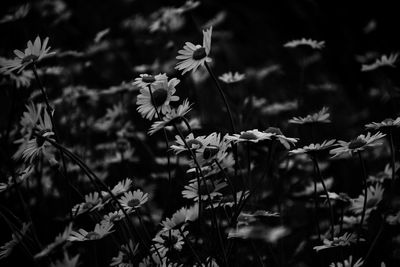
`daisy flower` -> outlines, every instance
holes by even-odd
[[[223,159],[227,157],[228,155],[227,151],[229,143],[226,138],[226,135],[222,137],[220,133],[214,132],[204,138],[203,142],[204,146],[203,146],[196,151],[196,156],[198,163],[202,166],[208,164],[212,164],[216,160],[222,163]]]
[[[126,193],[121,197],[119,201],[123,208],[129,213],[134,211],[139,208],[148,201],[148,194],[143,192],[139,189],[132,192],[132,191]]]
[[[85,196],[85,202],[75,205],[72,209],[72,213],[76,216],[93,210],[97,210],[102,209],[103,205],[102,201],[98,192],[93,192],[95,193],[90,193],[86,195]]]
[[[87,231],[83,229],[79,229],[78,231],[72,231],[69,237],[68,236],[68,241],[74,242],[75,241],[83,241],[98,240],[112,233],[113,224],[109,222],[105,222],[107,223],[100,224],[96,224],[94,230],[90,232],[87,232]]]
[[[295,144],[298,140],[298,138],[291,138],[284,136],[280,129],[278,128],[273,127],[269,127],[263,132],[266,133],[267,133],[272,140],[278,140],[286,149],[290,149],[290,146]]]
[[[208,29],[203,31],[203,45],[195,45],[190,42],[186,42],[182,50],[178,51],[179,55],[176,58],[181,61],[177,63],[175,69],[183,70],[182,74],[192,70],[194,73],[198,67],[205,64],[205,62],[211,62],[211,58],[208,57],[210,52],[211,47],[211,43],[212,27]]]
[[[110,223],[114,223],[114,222],[122,220],[125,216],[122,210],[117,210],[119,211],[109,212],[108,214],[104,215],[102,220],[100,224],[108,222]]]
[[[359,267],[363,266],[363,262],[362,258],[358,259],[357,261],[353,263],[353,258],[351,254],[348,259],[347,259],[342,262],[335,262],[337,263],[332,262],[329,266],[330,267]]]
[[[352,245],[350,244],[356,242],[356,236],[350,233],[344,233],[342,236],[338,237],[334,237],[333,240],[324,239],[323,241],[323,245],[313,247],[315,248],[312,249],[315,249],[318,253],[318,251],[334,247],[338,247],[341,246],[343,247]]]
[[[303,147],[304,148],[299,148],[289,151],[290,154],[296,154],[311,153],[321,151],[327,149],[331,147],[335,144],[336,140],[334,139],[330,140],[327,140],[323,141],[320,145],[319,143],[313,144],[308,145]]]
[[[61,247],[63,245],[67,242],[68,238],[72,232],[72,223],[70,223],[65,229],[63,232],[56,236],[55,240],[44,248],[41,252],[37,253],[34,257],[36,259],[44,257],[48,255],[57,248]]]
[[[271,140],[271,136],[266,133],[258,131],[260,130],[254,129],[253,130],[249,130],[240,132],[240,134],[227,135],[225,138],[226,140],[231,141],[235,143],[242,142],[249,142],[258,143],[259,141],[268,140],[266,139]]]
[[[186,223],[190,221],[191,222],[195,221],[198,217],[198,208],[199,210],[198,204],[195,204],[195,205],[189,208],[187,208],[183,207],[174,213],[171,218],[168,218],[161,223],[163,227],[162,231],[174,230],[181,229]]]
[[[299,46],[307,46],[315,50],[321,50],[325,45],[325,41],[317,41],[315,40],[302,38],[302,39],[293,40],[288,42],[284,44],[284,47],[289,48],[295,48]]]
[[[210,194],[211,199],[212,199],[223,194],[219,192],[218,191],[227,186],[227,183],[226,183],[221,180],[212,181],[208,180],[203,180],[200,184],[200,188],[199,190],[198,183],[198,182],[194,180],[191,180],[190,184],[185,186],[183,191],[182,192],[182,196],[187,199],[191,199],[195,201],[198,201],[199,197],[199,192],[202,200],[207,200]]]
[[[394,65],[397,60],[398,56],[398,53],[393,53],[388,56],[386,55],[382,55],[380,59],[378,59],[372,64],[363,64],[361,68],[361,71],[364,72],[371,71],[379,68],[382,67],[388,66],[389,67],[395,67],[395,65]]]
[[[329,123],[331,122],[329,118],[330,116],[329,110],[327,107],[323,107],[320,111],[312,114],[310,114],[305,117],[295,117],[289,120],[289,123],[295,124],[299,124],[318,123]]]
[[[44,138],[44,137],[52,139],[54,142],[54,139],[50,138],[50,137],[54,136],[54,132],[53,132],[49,130],[42,130],[44,131],[40,131],[36,137],[26,142],[23,152],[22,150],[22,159],[26,162],[32,163],[37,159],[39,155],[44,154],[46,153],[48,148],[51,147],[51,144],[47,142]]]
[[[0,259],[3,259],[9,256],[13,250],[22,240],[28,231],[30,227],[30,223],[23,223],[22,225],[22,229],[12,233],[11,238],[12,239],[4,244],[5,245],[0,246]]]
[[[334,158],[340,155],[349,153],[351,155],[360,151],[362,151],[369,147],[373,147],[377,146],[382,145],[382,141],[379,141],[386,135],[379,132],[375,133],[377,134],[372,135],[368,131],[367,135],[363,135],[363,134],[360,135],[355,139],[349,142],[342,141],[338,141],[338,143],[339,147],[334,149],[330,150],[330,154],[332,154]]]
[[[140,89],[140,93],[137,97],[137,101],[136,103],[138,106],[137,110],[142,116],[142,117],[147,119],[152,120],[157,113],[161,115],[171,111],[170,102],[174,102],[179,100],[179,97],[174,95],[176,91],[175,87],[181,80],[174,78],[169,81],[165,80],[161,80],[154,83],[148,88],[144,88]],[[149,91],[151,88],[152,96]],[[152,104],[154,100],[154,105]]]
[[[179,230],[167,230],[169,231],[165,231],[159,232],[153,240],[156,249],[163,258],[166,255],[168,251],[173,250],[178,252],[182,250],[184,243],[184,238],[181,234]],[[186,236],[189,232],[183,232]],[[153,247],[152,250],[154,250]]]
[[[383,194],[384,190],[381,184],[376,184],[375,187],[371,186],[368,188],[367,193],[366,213],[366,217],[373,210],[377,208],[377,206],[381,201],[383,197]],[[351,204],[350,211],[354,212],[355,214],[359,214],[362,212],[364,205],[364,195],[360,195],[358,198],[354,199],[351,200]]]
[[[0,73],[8,73],[17,70],[20,72],[28,66],[32,64],[35,64],[42,59],[49,56],[55,54],[55,52],[48,52],[51,48],[46,46],[50,38],[46,37],[42,44],[40,37],[38,36],[33,43],[28,40],[27,47],[24,52],[18,50],[14,50],[14,54],[17,56],[14,59],[6,62],[0,62],[1,64]]]
[[[389,128],[396,128],[400,127],[400,117],[395,118],[397,119],[392,119],[390,118],[386,119],[381,122],[373,122],[365,125],[365,128],[369,130],[378,130],[382,129],[383,130]]]
[[[199,150],[203,148],[205,145],[205,136],[200,136],[196,137],[195,138],[193,133],[190,133],[189,135],[185,137],[185,140],[190,149],[195,153]],[[176,140],[175,139],[176,144],[171,146],[171,149],[176,153],[174,154],[179,154],[188,150],[183,139],[178,135],[175,136]]]
[[[121,246],[117,256],[112,258],[111,261],[110,266],[127,267],[132,267],[134,266],[131,260],[131,253],[133,253],[133,255],[136,255],[138,251],[139,246],[138,242],[135,246],[133,241],[129,239],[129,243]]]
[[[179,122],[191,109],[191,105],[187,99],[185,99],[182,104],[178,106],[178,108],[172,110],[166,114],[162,120],[157,121],[153,123],[149,131],[149,135],[152,135],[167,126],[172,125]]]
[[[235,83],[241,81],[245,79],[245,74],[242,74],[238,72],[233,73],[231,72],[227,72],[229,73],[225,73],[218,77],[219,79],[220,80],[227,84]]]
[[[133,180],[129,178],[126,178],[126,179],[119,182],[111,189],[111,193],[115,196],[118,196],[126,192],[130,189],[133,184]],[[110,193],[106,191],[102,191],[101,194],[103,198],[103,202],[105,202],[110,199],[111,199]]]
[[[148,86],[153,84],[157,82],[163,81],[167,81],[168,79],[167,75],[165,73],[163,74],[160,73],[160,74],[153,76],[154,75],[144,74],[140,74],[138,78],[135,78],[135,80],[132,84],[132,85],[136,86],[140,88],[147,88]]]

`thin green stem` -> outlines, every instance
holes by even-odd
[[[315,166],[316,172],[316,174],[322,185],[325,193],[326,195],[327,200],[330,212],[331,228],[331,239],[334,240],[334,216],[333,207],[330,200],[329,193],[326,186],[321,174],[319,167],[318,162],[315,155],[313,155],[312,158],[313,161]]]
[[[211,76],[218,90],[227,110],[229,116],[231,127],[231,131],[230,133],[232,134],[236,132],[235,128],[232,114],[228,103],[225,95],[218,81],[210,67],[207,62],[205,62],[205,66],[207,70]]]

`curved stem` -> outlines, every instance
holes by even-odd
[[[184,231],[180,228],[178,229],[180,233],[184,239],[185,241],[188,245],[191,251],[195,257],[196,260],[199,265],[199,266],[203,266],[202,262],[200,258],[196,252],[193,247],[190,243],[190,241],[185,235]]]
[[[364,191],[364,201],[363,206],[360,223],[359,226],[359,233],[357,237],[357,244],[359,243],[360,237],[360,232],[361,232],[365,216],[367,203],[367,195],[368,191],[367,180],[367,175],[365,167],[365,164],[361,154],[361,151],[358,151],[358,154],[359,158],[362,168],[363,177]]]
[[[225,95],[218,81],[213,72],[209,66],[207,62],[205,62],[205,66],[207,70],[211,76],[218,90],[227,110],[229,116],[231,127],[231,134],[236,132],[235,128],[232,114],[228,103]]]
[[[324,191],[326,195],[327,200],[330,212],[331,228],[331,239],[334,240],[334,214],[332,205],[330,200],[328,191],[324,181],[321,174],[319,167],[318,162],[315,155],[313,155],[312,158],[313,161],[315,166],[316,173],[323,187]]]

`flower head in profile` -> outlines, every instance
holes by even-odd
[[[155,248],[161,256],[162,258],[166,255],[168,251],[172,250],[173,251],[179,252],[182,250],[184,243],[184,238],[181,234],[179,230],[169,230],[167,231],[163,231],[158,233],[154,239],[153,237],[154,246]],[[183,232],[183,234],[187,235],[189,233],[187,232]],[[153,247],[152,250],[154,250]]]
[[[137,97],[137,103],[138,107],[137,109],[144,119],[152,120],[157,113],[161,115],[171,111],[170,102],[178,101],[179,97],[174,95],[176,91],[175,87],[181,80],[174,78],[169,81],[165,80],[161,80],[151,84],[148,88],[144,88],[140,89],[140,93]]]
[[[31,64],[35,64],[42,59],[49,56],[55,54],[55,52],[49,52],[52,47],[46,47],[49,39],[48,37],[42,42],[39,36],[37,36],[33,44],[32,41],[28,41],[27,46],[24,52],[18,50],[14,50],[14,54],[17,56],[13,60],[9,60],[4,62],[0,62],[1,66],[0,73],[6,73],[11,72],[17,70],[20,72]]]
[[[357,238],[356,237],[356,236],[351,233],[344,233],[342,236],[338,237],[334,237],[334,239],[332,240],[324,239],[323,241],[323,245],[317,246],[314,247],[315,250],[318,251],[334,247],[343,246],[341,247],[349,246],[353,243],[355,243]]]
[[[366,208],[366,213],[365,215],[367,219],[369,217],[368,216],[372,210],[376,209],[378,204],[380,203],[383,197],[384,188],[383,188],[381,184],[377,184],[374,186],[370,186],[367,190],[367,200],[365,210]],[[349,209],[351,211],[355,214],[361,214],[362,211],[364,207],[364,196],[363,194],[361,195],[355,199],[351,199],[351,205]]]
[[[262,132],[256,129],[252,129],[254,130],[249,130],[240,132],[240,134],[235,134],[226,136],[225,138],[229,141],[231,141],[235,143],[244,142],[250,142],[257,143],[260,141],[267,140],[271,140],[271,139],[270,135],[264,132]]]
[[[163,227],[162,231],[181,229],[189,222],[191,222],[195,221],[198,217],[198,208],[199,210],[198,204],[195,204],[195,205],[189,208],[184,207],[180,209],[173,214],[171,218],[168,218],[161,223]]]
[[[188,151],[188,149],[185,144],[185,142],[193,153],[196,153],[200,151],[205,145],[205,136],[200,136],[196,137],[195,138],[193,133],[190,133],[189,135],[185,137],[184,141],[179,135],[175,136],[176,140],[175,139],[176,144],[171,146],[171,149],[177,154],[184,153],[182,152]]]
[[[115,211],[107,213],[109,214],[104,215],[102,220],[101,223],[107,223],[105,222],[114,223],[123,219],[125,216],[122,210],[117,210]]]
[[[36,160],[38,159],[39,155],[47,153],[48,148],[52,146],[45,139],[45,138],[49,138],[53,140],[54,141],[55,140],[50,137],[54,136],[54,132],[51,131],[46,129],[39,132],[37,134],[33,139],[31,139],[26,143],[24,148],[22,152],[22,159],[26,162],[32,163]]]
[[[386,135],[379,132],[373,135],[369,132],[368,131],[367,135],[362,134],[360,135],[356,138],[349,142],[341,141],[339,139],[338,143],[339,147],[333,149],[329,152],[334,156],[332,157],[336,157],[340,155],[347,154],[353,155],[353,154],[366,149],[370,147],[373,147],[378,146],[383,144],[381,140],[380,140]]]
[[[270,139],[279,141],[286,149],[290,149],[290,146],[295,144],[298,140],[297,138],[293,138],[287,137],[284,135],[283,134],[279,128],[273,127],[269,127],[263,132],[266,133],[268,136],[269,134]]]
[[[140,189],[133,191],[125,193],[120,199],[119,201],[123,208],[129,213],[134,211],[139,208],[148,201],[148,195],[147,193],[143,193]]]
[[[176,58],[181,61],[177,63],[175,68],[179,70],[183,70],[182,75],[189,71],[195,72],[199,66],[203,65],[207,62],[211,62],[211,58],[208,57],[210,53],[211,45],[212,26],[208,29],[203,31],[203,45],[195,45],[190,42],[186,42],[182,50],[178,51],[179,55]]]
[[[334,139],[332,140],[327,140],[323,141],[320,145],[319,143],[313,144],[308,145],[301,148],[298,148],[290,151],[289,153],[292,154],[296,154],[311,153],[321,151],[330,148],[335,144],[336,140]]]
[[[227,84],[230,84],[235,83],[241,81],[245,79],[245,74],[242,74],[238,72],[233,73],[231,72],[227,72],[218,77],[219,79],[220,80]]]
[[[89,232],[83,229],[79,229],[78,231],[72,231],[69,237],[68,236],[68,240],[72,242],[77,241],[82,241],[99,240],[112,233],[113,231],[112,229],[114,225],[113,224],[109,222],[104,222],[106,223],[96,224],[94,230]]]
[[[203,181],[200,183],[200,187],[199,189],[198,182],[194,180],[191,180],[190,184],[185,186],[183,191],[182,192],[183,197],[187,199],[191,199],[195,201],[198,201],[199,197],[199,193],[201,197],[201,200],[208,200],[210,195],[211,199],[222,195],[222,193],[218,191],[226,187],[227,185],[228,184],[220,180],[218,180],[212,181],[208,179]]]
[[[370,64],[363,64],[361,68],[361,71],[364,72],[371,71],[377,69],[381,67],[392,67],[394,68],[398,57],[398,53],[393,53],[388,56],[386,55],[382,55],[380,59],[377,59],[374,63]]]
[[[353,263],[353,257],[351,254],[348,259],[346,259],[342,262],[335,262],[337,263],[332,262],[329,266],[330,267],[359,267],[363,266],[364,262],[363,262],[362,258],[358,259],[357,261]]]
[[[365,125],[365,128],[369,130],[382,130],[392,128],[396,128],[400,127],[400,117],[395,118],[397,119],[392,119],[390,118],[386,119],[381,122],[373,122]]]
[[[85,202],[75,205],[72,209],[72,213],[76,216],[90,211],[97,210],[101,209],[103,206],[103,204],[98,192],[94,192],[86,195],[85,196]]]
[[[325,41],[318,41],[310,39],[303,38],[301,39],[293,40],[288,42],[284,44],[284,47],[289,48],[295,48],[301,46],[307,46],[315,50],[321,50],[325,45]]]
[[[118,196],[126,192],[130,189],[133,184],[133,180],[129,178],[127,178],[123,180],[118,182],[111,190],[111,192],[114,196]],[[110,199],[111,199],[110,193],[106,191],[102,191],[101,193],[103,198],[103,202],[105,202]]]
[[[144,74],[140,74],[139,77],[135,78],[135,81],[131,84],[135,86],[136,86],[140,88],[147,88],[148,86],[153,84],[157,82],[163,81],[167,81],[168,79],[167,75],[165,73],[163,74],[160,73],[160,74],[153,76],[154,75]]]
[[[182,104],[178,106],[178,108],[173,109],[165,115],[163,119],[155,122],[152,125],[148,133],[149,133],[150,136],[159,131],[167,126],[172,125],[179,122],[191,109],[191,105],[187,99],[185,99]]]
[[[330,116],[329,110],[327,107],[323,107],[321,110],[315,113],[307,115],[306,117],[295,117],[289,120],[289,123],[295,124],[299,124],[318,123],[329,123],[331,122],[329,118]]]

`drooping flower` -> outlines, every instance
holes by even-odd
[[[390,118],[386,119],[381,122],[373,122],[365,125],[365,128],[369,130],[382,130],[390,128],[396,128],[400,127],[400,117],[395,118],[397,119],[392,119]]]
[[[152,84],[151,84],[150,88],[144,88],[140,89],[140,93],[137,97],[137,101],[136,103],[138,106],[137,110],[142,116],[142,117],[147,119],[152,120],[157,113],[157,112],[161,115],[171,111],[170,102],[178,101],[179,97],[174,95],[176,91],[175,87],[181,80],[174,78],[169,81],[163,79]],[[151,87],[151,93],[149,92]]]
[[[298,124],[318,123],[329,123],[331,122],[329,118],[330,116],[329,110],[327,107],[323,107],[321,110],[315,113],[307,115],[306,117],[295,117],[289,120],[289,123]]]
[[[190,42],[186,42],[182,50],[178,51],[179,55],[176,58],[181,61],[177,63],[175,68],[179,70],[183,70],[182,74],[192,70],[194,73],[198,67],[203,65],[207,62],[211,62],[211,58],[208,57],[210,53],[211,45],[212,26],[208,29],[203,31],[203,45],[195,45]]]
[[[227,84],[235,83],[241,81],[245,79],[245,74],[242,74],[238,72],[233,73],[231,72],[227,72],[218,77],[219,79],[220,80]]]
[[[72,242],[77,241],[84,241],[99,240],[112,233],[113,231],[112,229],[114,225],[110,222],[106,222],[101,224],[96,224],[94,230],[90,232],[87,232],[87,231],[83,229],[79,229],[78,231],[72,231],[69,237],[68,236],[68,240]]]
[[[370,64],[363,64],[361,68],[361,71],[364,72],[371,71],[377,69],[381,67],[385,67],[385,66],[394,68],[398,57],[398,53],[392,53],[388,56],[386,55],[382,55],[380,59],[376,59],[376,60],[374,63]]]
[[[141,190],[137,189],[138,190],[128,192],[123,195],[120,199],[119,201],[123,208],[129,213],[133,212],[137,209],[139,208],[148,201],[148,195],[147,193],[143,193]]]
[[[301,39],[293,40],[288,42],[284,44],[284,47],[289,48],[294,48],[300,46],[307,46],[315,50],[321,50],[325,45],[325,41],[318,41],[310,39],[303,38]]]
[[[153,123],[149,131],[149,135],[152,135],[167,126],[172,125],[179,122],[191,109],[191,105],[187,99],[185,99],[182,104],[178,106],[178,108],[172,110],[166,114],[162,120],[157,121]]]
[[[229,141],[231,141],[235,143],[242,142],[247,142],[258,143],[259,141],[268,140],[266,139],[271,140],[271,136],[266,133],[260,131],[256,129],[252,129],[254,130],[249,130],[240,132],[240,134],[227,135],[225,138]]]
[[[13,60],[9,60],[5,62],[0,62],[1,66],[0,73],[7,73],[16,70],[20,72],[31,64],[35,64],[42,59],[49,56],[55,54],[55,52],[49,52],[52,47],[46,47],[49,39],[48,37],[42,42],[39,36],[37,36],[33,44],[30,40],[29,42],[28,40],[27,47],[24,52],[18,50],[14,50],[14,54],[17,56]]]
[[[297,138],[293,138],[287,137],[284,135],[283,134],[279,128],[272,127],[268,127],[264,132],[265,133],[267,133],[272,140],[278,140],[286,149],[290,149],[290,146],[295,144],[298,140]]]
[[[370,147],[373,147],[378,146],[383,144],[383,142],[379,140],[381,139],[386,135],[379,132],[373,135],[369,132],[368,131],[367,135],[362,134],[360,135],[356,138],[349,142],[341,141],[339,139],[338,143],[339,147],[333,149],[329,152],[334,156],[332,157],[336,157],[343,154],[349,154],[351,155],[358,152],[358,151],[362,151]]]

